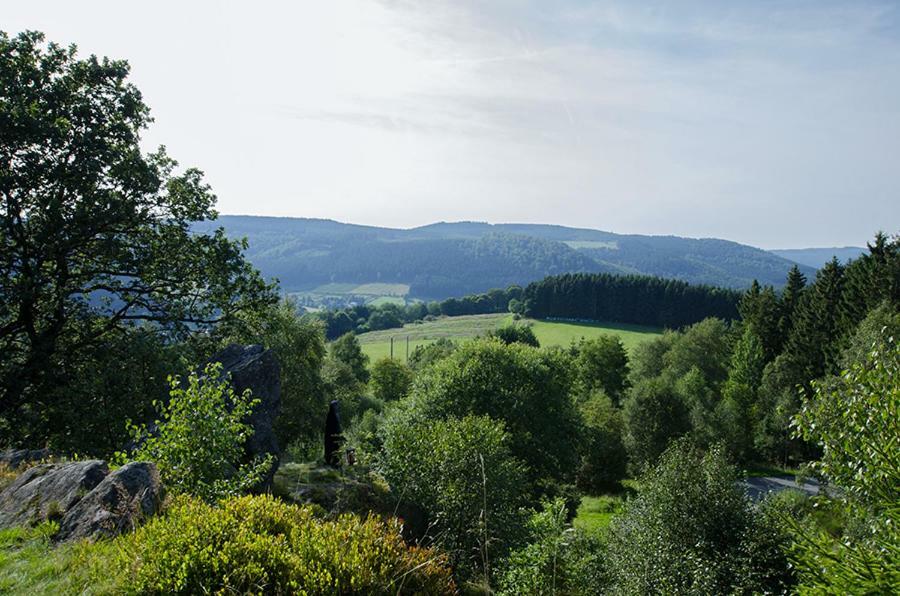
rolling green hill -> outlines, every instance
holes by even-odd
[[[204,232],[221,225],[232,238],[246,237],[249,242],[248,257],[267,278],[277,277],[286,292],[310,292],[323,286],[350,287],[379,284],[408,286],[410,298],[437,299],[476,293],[513,284],[523,285],[550,275],[573,272],[644,274],[725,287],[744,288],[756,279],[765,284],[781,285],[793,262],[757,248],[717,239],[690,239],[671,236],[620,235],[602,231],[536,224],[439,223],[407,230],[345,224],[328,220],[242,216],[223,216],[218,220],[197,225]],[[808,276],[814,274],[811,268],[803,269]]]

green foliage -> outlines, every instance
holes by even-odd
[[[900,424],[900,348],[893,337],[887,336],[874,344],[865,361],[853,363],[840,377],[814,382],[814,396],[805,401],[796,421],[799,430],[807,440],[814,441],[822,447],[822,459],[813,466],[842,490],[836,498],[856,531],[846,533],[838,539],[823,530],[806,531],[798,527],[798,542],[792,554],[800,572],[803,591],[810,593],[888,593],[900,583]]]
[[[691,285],[683,281],[636,275],[614,275],[606,273],[569,273],[562,275],[552,276],[531,284],[524,290],[528,308],[527,316],[538,318],[554,318],[617,322],[660,327],[679,328],[708,318],[737,319],[737,305],[741,295],[736,291],[707,286]]]
[[[576,388],[583,395],[588,395],[597,390],[601,390],[618,403],[629,384],[628,379],[629,370],[627,352],[624,345],[618,336],[603,336],[588,340],[583,340],[576,346],[577,354],[575,361]]]
[[[534,514],[529,521],[530,538],[527,545],[512,552],[507,560],[503,574],[498,582],[500,594],[517,595],[545,595],[565,594],[575,596],[582,595],[586,596],[600,593],[605,583],[599,541],[569,526],[567,522],[566,504],[561,498],[550,502],[545,502],[543,510]]]
[[[214,196],[196,168],[176,173],[177,163],[160,150],[149,155],[142,152],[140,135],[152,119],[139,91],[128,81],[128,63],[95,58],[77,59],[76,48],[47,44],[40,33],[24,32],[13,38],[0,31],[0,123],[0,153],[7,156],[0,164],[0,229],[0,354],[0,414],[24,440],[46,439],[46,430],[25,424],[52,415],[52,425],[67,428],[64,418],[70,412],[55,401],[78,390],[88,392],[82,407],[102,412],[102,400],[117,401],[116,387],[104,388],[101,397],[90,396],[91,386],[72,374],[139,321],[170,337],[184,337],[233,318],[236,313],[274,302],[275,295],[241,254],[246,244],[228,240],[220,229],[195,234],[192,223],[215,218]]]
[[[884,337],[900,338],[900,310],[897,306],[885,301],[869,312],[859,325],[850,340],[842,355],[841,362],[843,368],[849,368],[855,363],[867,361],[874,345],[882,344]]]
[[[118,563],[128,569],[127,592],[156,594],[447,594],[456,592],[445,559],[432,550],[406,546],[401,536],[399,522],[344,515],[328,521],[317,519],[312,508],[284,504],[268,495],[228,499],[217,506],[190,499],[178,499],[165,516],[156,518],[122,540]]]
[[[247,313],[241,316],[233,331],[224,338],[223,343],[258,343],[274,351],[279,363],[281,386],[281,410],[275,424],[276,434],[281,445],[287,445],[297,442],[308,444],[320,441],[322,434],[322,419],[327,409],[326,394],[321,374],[321,370],[326,352],[322,326],[317,322],[305,320],[298,316],[296,302],[286,299],[277,305],[267,309]]]
[[[186,493],[211,501],[227,496],[239,494],[259,483],[272,464],[271,458],[241,464],[245,442],[254,432],[246,420],[259,400],[254,400],[247,390],[242,396],[235,393],[228,379],[223,377],[220,363],[207,365],[201,377],[192,372],[184,387],[178,377],[171,377],[170,401],[160,405],[160,417],[152,434],[146,427],[133,427],[134,438],[139,447],[132,459],[156,461],[165,485],[176,493]]]
[[[570,380],[567,357],[559,351],[541,351],[519,343],[506,345],[496,340],[480,339],[463,344],[450,356],[422,372],[417,379],[408,406],[418,419],[440,419],[470,415],[487,416],[504,423],[509,434],[513,454],[528,466],[533,483],[548,485],[572,481],[578,465],[578,449],[581,427],[580,416],[570,395]]]
[[[451,554],[458,573],[467,578],[478,576],[489,578],[491,566],[521,538],[524,520],[519,510],[524,504],[525,469],[513,456],[510,446],[511,438],[504,430],[503,424],[482,416],[467,416],[463,418],[411,423],[399,418],[389,422],[385,428],[383,471],[394,493],[424,509],[435,528],[434,541]]]
[[[755,422],[760,416],[757,406],[757,390],[761,383],[765,363],[763,345],[750,325],[747,325],[733,351],[728,378],[723,388],[722,400],[716,409],[722,429],[721,435],[730,454],[739,462],[748,462],[755,457],[753,438]]]
[[[601,535],[616,514],[622,511],[625,500],[624,495],[617,495],[583,496],[579,505],[576,516],[573,520],[574,526],[590,534]]]
[[[107,458],[130,439],[124,420],[151,420],[154,413],[153,401],[165,399],[168,393],[167,375],[169,371],[183,369],[192,360],[195,351],[193,343],[169,343],[154,330],[142,326],[108,336],[95,344],[96,349],[71,352],[61,365],[66,372],[66,381],[44,389],[36,401],[41,407],[27,407],[19,410],[9,429],[4,429],[0,416],[0,435],[19,445],[46,445],[54,451],[62,453],[83,453]]]
[[[334,341],[330,345],[330,357],[348,366],[353,375],[358,382],[363,384],[367,383],[369,379],[368,362],[368,357],[363,353],[358,340],[354,333],[346,333]]]
[[[540,347],[539,341],[536,337],[532,328],[528,325],[508,324],[488,333],[488,337],[493,337],[498,339],[505,344],[519,343],[535,347]]]
[[[680,378],[695,368],[699,369],[709,386],[717,388],[727,379],[731,347],[729,329],[721,319],[708,318],[685,329],[683,333],[677,334],[677,338],[663,356],[663,368],[658,374],[675,379]]]
[[[409,367],[396,360],[385,358],[377,361],[372,367],[370,383],[375,397],[383,402],[396,401],[408,395],[413,379],[413,374]]]
[[[612,584],[611,592],[618,594],[692,594],[783,593],[792,582],[786,558],[781,549],[786,539],[777,525],[768,517],[757,512],[736,483],[736,470],[726,462],[721,450],[716,448],[703,455],[683,439],[673,444],[661,458],[659,464],[642,477],[638,497],[628,503],[623,514],[614,519],[608,530],[605,558]]]
[[[595,392],[579,406],[584,423],[583,443],[581,461],[577,476],[577,485],[579,489],[592,494],[618,488],[618,484],[626,475],[627,458],[623,440],[623,420],[621,411],[615,406],[609,397],[601,390]]]
[[[623,413],[624,429],[623,442],[629,458],[629,465],[634,472],[640,472],[646,467],[653,464],[666,448],[671,440],[687,433],[691,427],[684,402],[663,379],[649,379],[637,383],[631,390],[623,405]]]
[[[786,337],[782,332],[780,317],[783,311],[779,300],[771,286],[761,287],[755,280],[751,287],[743,296],[739,305],[739,309],[744,327],[750,330],[759,342],[764,363],[770,361],[780,352]],[[790,277],[785,292],[791,292],[795,289],[790,286]],[[790,276],[800,272],[796,267],[788,274]]]

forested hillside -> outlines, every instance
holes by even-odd
[[[596,230],[530,224],[442,223],[405,230],[354,225],[325,220],[239,216],[222,216],[216,223],[206,222],[195,225],[197,231],[208,232],[221,224],[231,238],[248,238],[247,257],[267,277],[276,277],[287,292],[308,291],[328,283],[397,283],[410,285],[410,297],[437,299],[474,293],[514,284],[523,285],[550,275],[574,272],[644,274],[724,287],[747,288],[754,279],[779,286],[793,263],[763,250],[723,240],[612,234]],[[802,268],[810,276],[812,268]]]

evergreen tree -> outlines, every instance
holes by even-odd
[[[809,382],[837,369],[840,350],[839,345],[843,296],[844,267],[834,258],[817,273],[816,281],[805,293],[796,309],[795,322],[786,346],[787,356],[797,364],[796,368],[802,377],[794,381],[808,387]]]
[[[805,276],[801,272],[798,266],[794,265],[789,272],[787,278],[785,286],[781,294],[779,305],[779,334],[783,341],[789,336],[793,327],[795,310],[800,300],[806,286],[807,281]]]
[[[752,330],[753,334],[759,339],[763,353],[766,362],[773,360],[781,350],[783,338],[779,324],[779,302],[774,290],[770,285],[762,288],[755,280],[750,289],[744,294],[738,307],[743,323]]]

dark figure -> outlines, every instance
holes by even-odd
[[[330,402],[328,414],[326,419],[324,447],[325,451],[325,461],[327,465],[334,467],[341,467],[341,455],[340,451],[344,441],[342,433],[342,427],[340,419],[339,403],[336,399]]]

